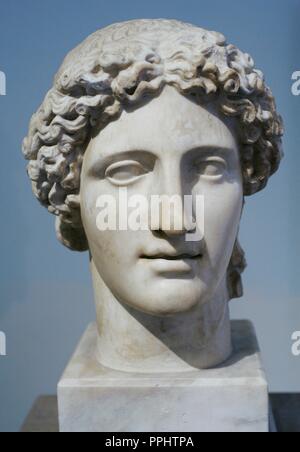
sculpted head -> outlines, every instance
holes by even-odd
[[[42,105],[31,121],[28,137],[24,141],[24,156],[29,160],[28,171],[36,197],[56,218],[57,236],[62,243],[73,250],[90,252],[94,265],[105,284],[118,300],[141,311],[157,315],[168,315],[186,311],[200,303],[207,303],[223,283],[230,298],[242,296],[241,275],[246,266],[244,254],[238,242],[238,231],[245,196],[253,195],[265,187],[269,178],[278,168],[281,158],[282,121],[276,110],[275,102],[261,72],[256,69],[250,56],[229,45],[221,34],[173,20],[136,20],[110,26],[93,34],[66,57]],[[186,234],[193,232],[193,224],[186,221],[183,228],[164,228],[161,218],[163,214],[158,212],[157,225],[147,230],[114,230],[100,231],[97,227],[97,199],[101,194],[119,197],[120,188],[126,188],[128,195],[142,195],[149,199],[152,195],[204,196],[204,237],[196,241],[186,241]],[[179,212],[172,211],[173,220]]]

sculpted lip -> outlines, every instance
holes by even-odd
[[[200,254],[183,253],[179,254],[157,253],[158,254],[149,255],[145,254],[141,256],[141,260],[145,263],[149,263],[150,267],[158,274],[162,275],[168,275],[189,274],[193,271],[194,264],[198,263],[203,256]]]
[[[200,254],[195,255],[187,254],[170,255],[164,254],[158,254],[156,255],[151,256],[147,255],[142,255],[141,257],[142,259],[155,260],[161,260],[176,261],[180,261],[189,259],[196,260],[202,258],[202,255]]]

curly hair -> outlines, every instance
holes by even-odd
[[[172,85],[183,95],[192,96],[195,101],[217,102],[219,108],[224,115],[236,118],[239,132],[241,161],[245,196],[254,194],[265,187],[270,176],[278,169],[282,154],[281,138],[283,134],[282,118],[278,115],[272,93],[265,83],[262,72],[254,68],[254,62],[249,55],[228,44],[222,34],[205,30],[180,21],[159,19],[155,20],[135,20],[111,25],[94,33],[68,54],[55,78],[54,85],[47,94],[43,103],[31,120],[28,136],[24,139],[23,150],[25,158],[29,160],[28,171],[35,196],[49,211],[57,216],[56,226],[57,236],[62,243],[73,250],[84,251],[89,248],[80,215],[80,174],[86,147],[95,129],[100,130],[120,115],[124,106],[140,106],[142,98],[158,96],[165,85]],[[246,266],[245,256],[237,241],[228,270],[228,285],[230,298],[242,296],[241,275]]]

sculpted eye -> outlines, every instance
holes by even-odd
[[[136,161],[131,161],[127,160],[129,161],[124,161],[115,163],[111,165],[106,169],[105,173],[105,177],[111,182],[116,185],[126,185],[134,182],[149,172],[149,170],[140,163]]]
[[[197,168],[199,175],[204,176],[211,178],[221,178],[225,173],[227,169],[227,166],[226,161],[220,158],[212,158],[198,163]]]

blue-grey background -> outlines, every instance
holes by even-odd
[[[232,316],[253,319],[258,333],[271,391],[300,392],[300,359],[291,355],[291,333],[300,329],[300,307],[299,240],[300,98],[291,96],[291,74],[300,68],[300,0],[253,0],[246,2],[235,0],[152,0],[148,2],[139,0],[53,0],[49,1],[27,0],[0,0],[0,69],[7,75],[7,96],[0,98],[0,190],[1,196],[0,330],[7,334],[7,357],[0,357],[0,431],[14,431],[18,429],[35,398],[40,394],[55,393],[57,382],[69,357],[88,322],[94,317],[93,298],[86,254],[72,253],[56,242],[53,219],[34,199],[26,175],[20,148],[31,115],[41,102],[65,54],[90,33],[111,23],[136,18],[175,18],[223,32],[229,40],[254,56],[257,66],[264,71],[277,99],[278,107],[284,118],[286,126],[285,148],[286,156],[280,171],[272,180],[265,191],[248,200],[241,230],[242,243],[247,252],[249,267],[244,276],[245,299],[232,302]]]

